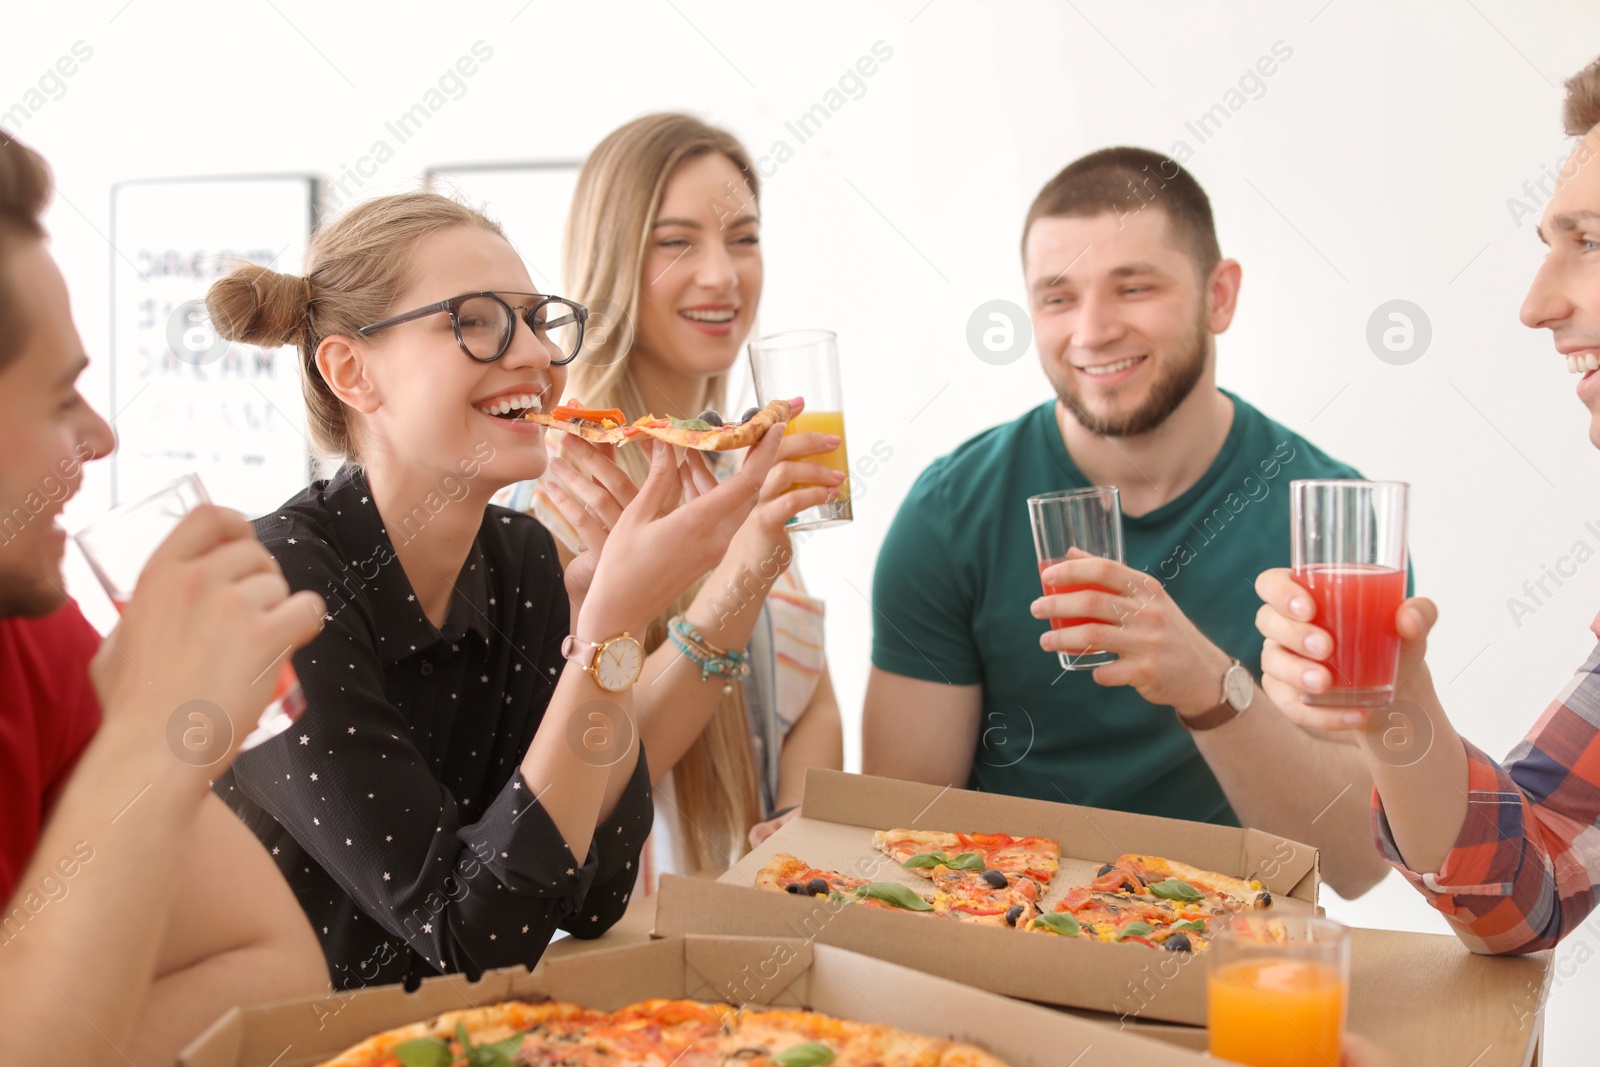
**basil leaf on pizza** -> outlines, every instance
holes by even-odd
[[[1080,932],[1080,924],[1074,916],[1065,912],[1049,912],[1040,915],[1033,920],[1033,924],[1042,927],[1062,936],[1071,937],[1077,937]]]
[[[912,856],[901,865],[906,869],[925,869],[948,863],[948,858],[943,851],[936,851]]]
[[[884,882],[872,882],[855,889],[857,897],[878,900],[909,911],[933,911],[933,906],[922,897],[905,886],[896,883]]]
[[[678,429],[707,431],[713,428],[711,424],[699,418],[689,419],[683,419],[666,416],[673,427]]]
[[[1173,924],[1172,930],[1188,930],[1199,933],[1206,933],[1206,921],[1202,919],[1194,919]]]
[[[451,1067],[454,1059],[446,1042],[439,1038],[427,1037],[403,1042],[393,1048],[393,1054],[404,1067]]]
[[[1147,937],[1154,932],[1154,928],[1147,922],[1137,921],[1128,924],[1117,932],[1116,939],[1120,940],[1130,937]]]
[[[519,1034],[498,1042],[472,1047],[467,1056],[466,1067],[517,1067],[519,1054],[523,1043],[523,1035]]]
[[[1147,886],[1148,891],[1154,895],[1169,900],[1192,901],[1202,899],[1204,894],[1193,886],[1186,882],[1176,878],[1171,878],[1153,883]]]
[[[834,1051],[821,1042],[813,1041],[797,1045],[772,1056],[773,1061],[781,1067],[825,1067],[836,1058]]]
[[[908,869],[927,869],[942,865],[954,870],[981,871],[987,867],[983,855],[972,852],[961,853],[954,857],[949,857],[942,851],[936,851],[912,856],[901,865]]]

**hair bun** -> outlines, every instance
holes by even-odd
[[[253,264],[237,268],[214,283],[207,293],[206,303],[213,326],[219,335],[227,340],[272,348],[301,340],[310,304],[309,282],[303,277],[284,274]]]

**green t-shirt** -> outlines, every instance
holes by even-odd
[[[985,791],[1232,825],[1238,821],[1214,775],[1171,709],[1147,703],[1131,686],[1101,687],[1087,670],[1062,672],[1056,654],[1038,648],[1049,622],[1031,617],[1028,606],[1042,593],[1026,500],[1032,495],[1090,485],[1066,452],[1051,400],[1015,421],[981,433],[924,470],[899,510],[878,555],[872,601],[875,618],[872,661],[878,669],[921,680],[983,687],[982,719],[968,787]],[[1196,627],[1258,677],[1263,639],[1253,624],[1260,602],[1252,586],[1261,570],[1290,564],[1288,484],[1292,479],[1361,477],[1230,393],[1234,420],[1219,454],[1205,474],[1180,497],[1148,514],[1123,519],[1126,562],[1157,577]]]

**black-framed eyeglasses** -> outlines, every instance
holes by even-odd
[[[529,304],[510,305],[499,293],[484,291],[464,294],[373,323],[358,330],[361,335],[369,336],[383,329],[434,314],[448,312],[457,342],[463,351],[475,361],[486,363],[498,360],[507,352],[513,340],[518,313],[540,343],[546,344],[561,354],[551,359],[553,365],[566,365],[576,358],[581,348],[588,308],[562,297],[531,293],[509,292],[503,295],[532,298]]]

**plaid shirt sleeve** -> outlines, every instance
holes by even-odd
[[[1550,948],[1587,917],[1595,905],[1600,881],[1600,670],[1599,645],[1502,765],[1465,741],[1468,764],[1468,812],[1459,837],[1437,873],[1410,871],[1400,856],[1375,789],[1372,804],[1373,831],[1382,854],[1448,919],[1462,941],[1475,953],[1518,954]],[[1591,627],[1600,636],[1599,617]]]

